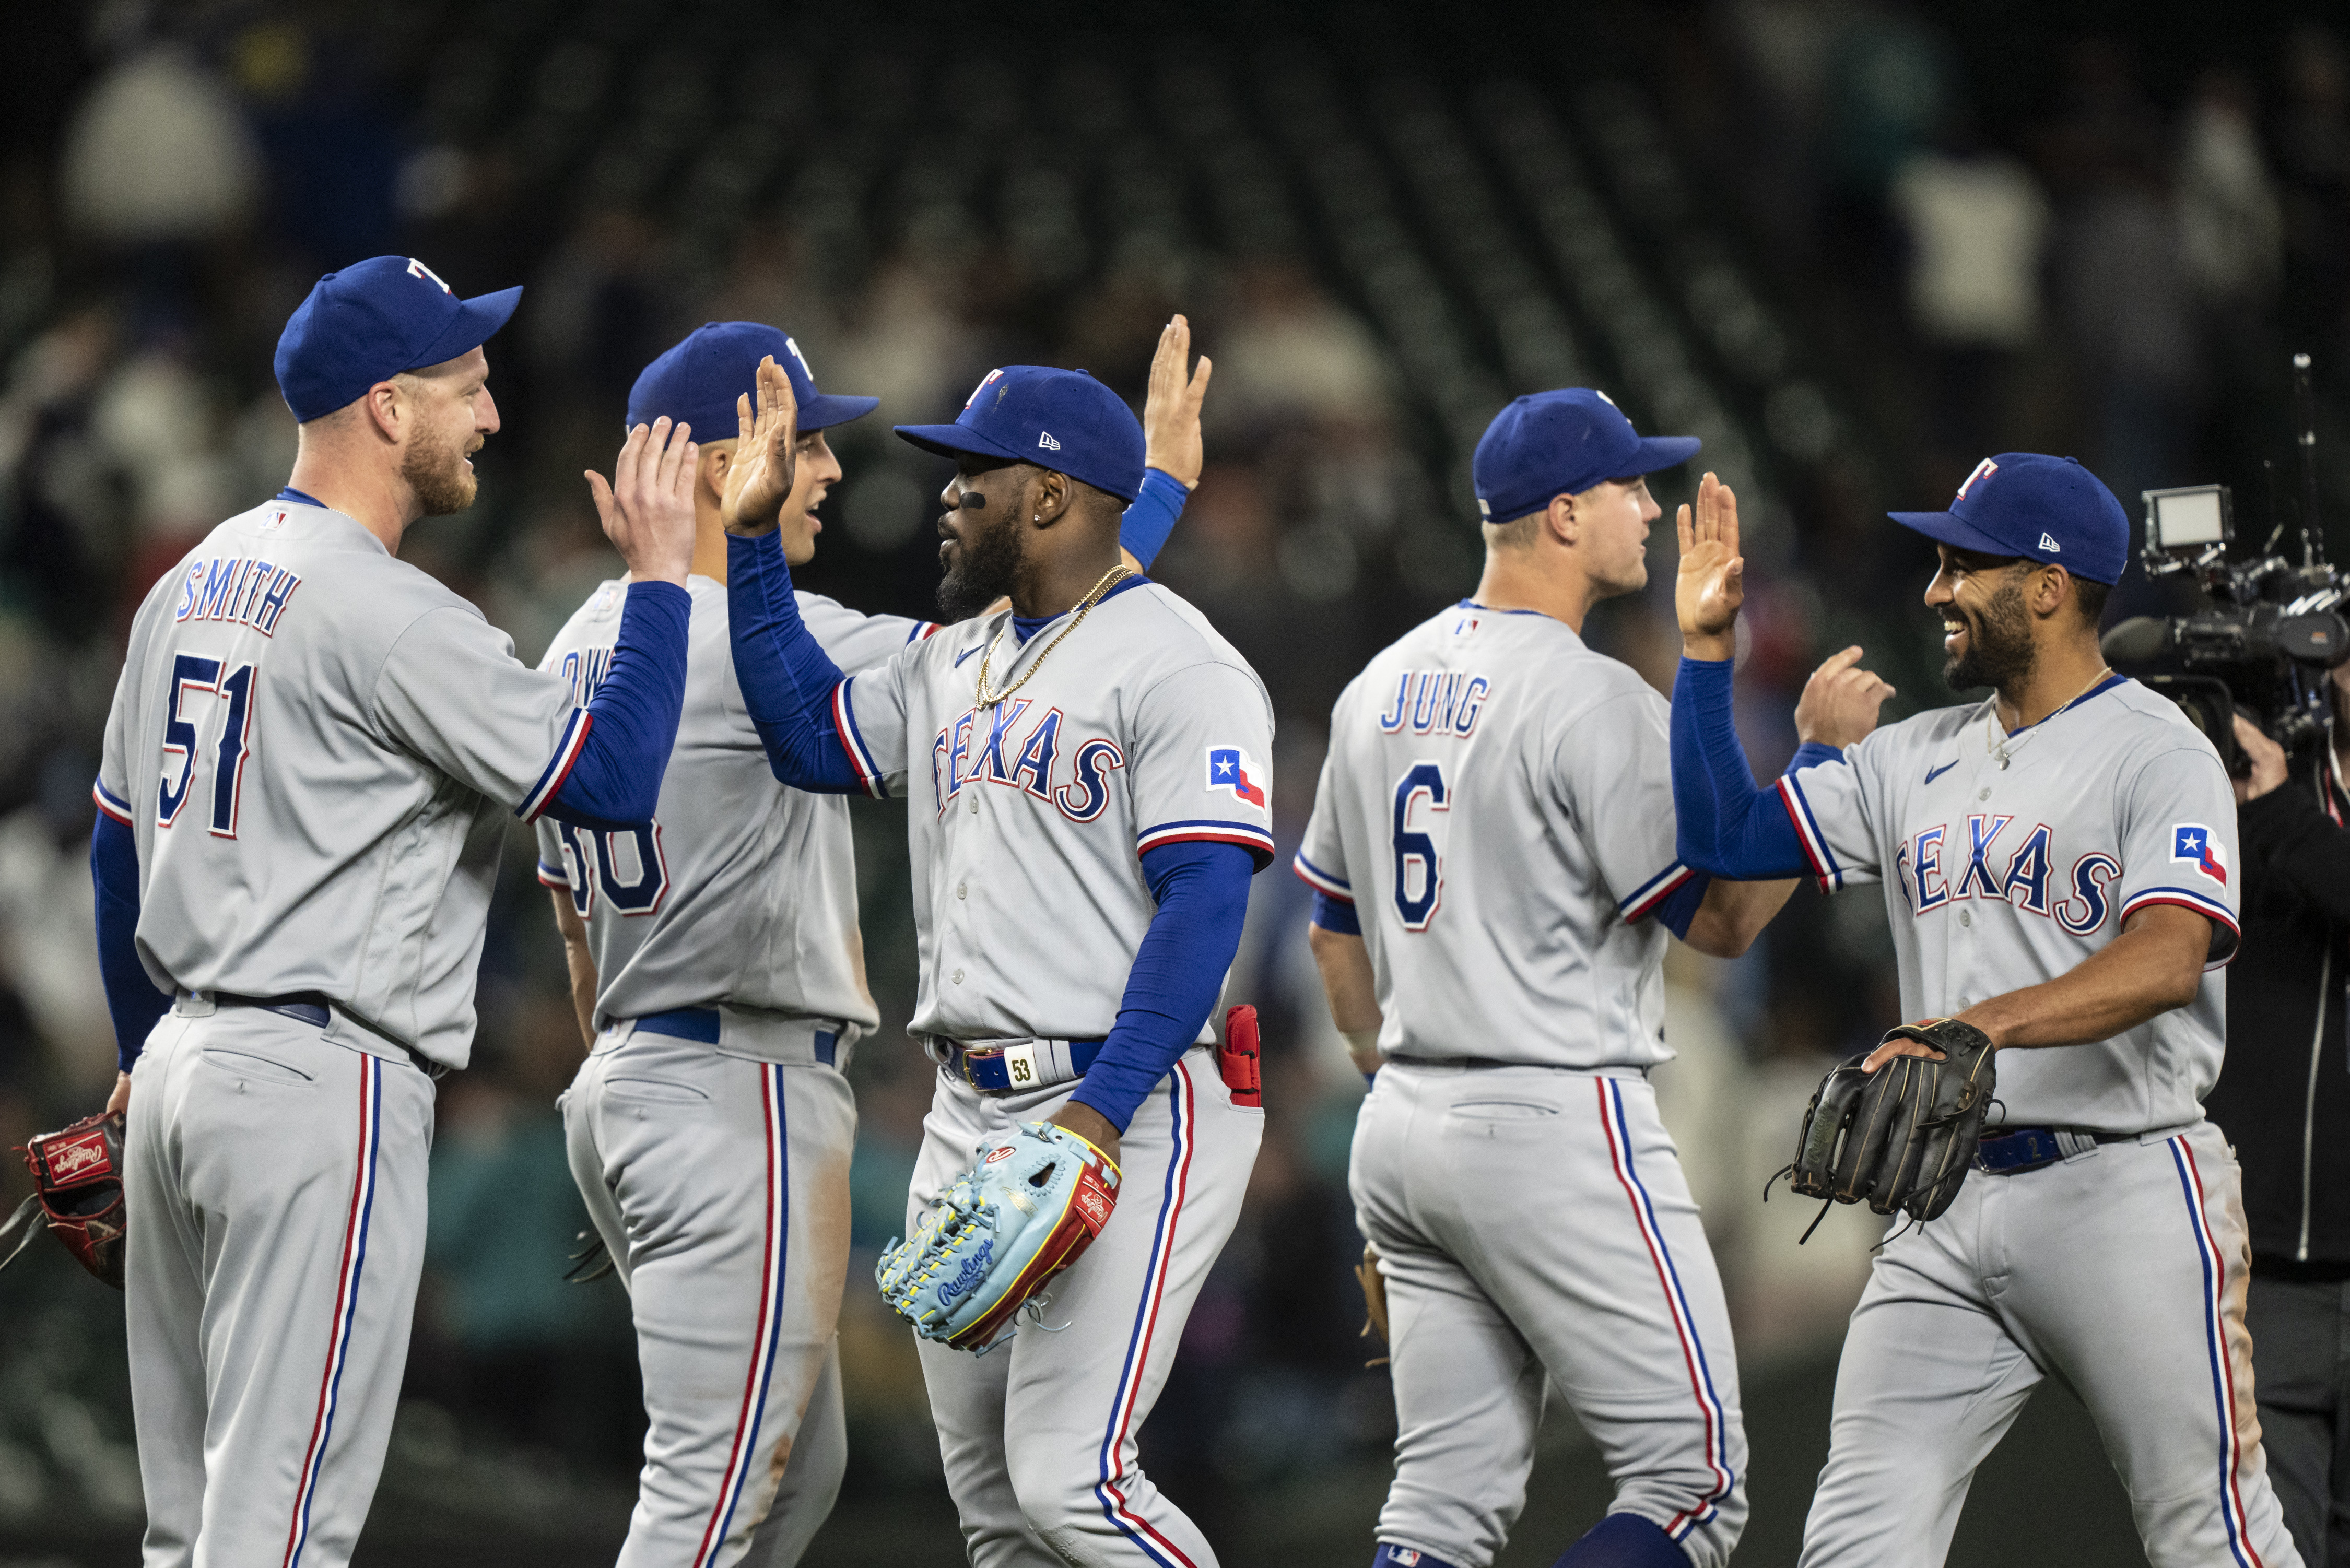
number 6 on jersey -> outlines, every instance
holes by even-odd
[[[1450,811],[1450,793],[1441,763],[1420,760],[1409,768],[1396,785],[1393,808],[1394,901],[1407,930],[1426,930],[1440,905],[1442,880],[1440,847],[1432,835],[1432,815]],[[1416,814],[1423,826],[1413,826]],[[1425,813],[1418,812],[1424,800]]]

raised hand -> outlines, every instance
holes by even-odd
[[[733,459],[728,470],[721,503],[721,518],[727,533],[754,537],[774,530],[795,483],[797,432],[797,405],[787,374],[768,355],[758,367],[755,384],[756,402],[749,393],[737,396],[738,436]]]
[[[1841,750],[1866,737],[1877,726],[1881,703],[1894,694],[1894,688],[1873,672],[1856,666],[1864,649],[1855,645],[1829,657],[1808,679],[1794,713],[1800,741],[1823,743]]]
[[[1152,363],[1143,419],[1146,440],[1146,466],[1162,471],[1190,489],[1196,486],[1204,463],[1200,418],[1201,405],[1212,369],[1211,361],[1203,355],[1192,369],[1190,359],[1191,333],[1186,317],[1178,313],[1164,328]]]
[[[607,535],[620,554],[634,580],[685,584],[692,555],[694,534],[693,490],[700,453],[687,423],[673,426],[664,415],[650,425],[632,428],[618,458],[612,482],[591,470],[585,474]]]
[[[1683,504],[1675,518],[1681,556],[1676,583],[1676,611],[1688,656],[1718,661],[1734,656],[1734,623],[1742,600],[1742,558],[1740,555],[1739,526],[1735,493],[1710,472],[1703,476],[1694,508]]]

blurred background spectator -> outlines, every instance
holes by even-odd
[[[2264,518],[2260,459],[2284,456],[2285,353],[2316,355],[2331,508],[2350,488],[2350,55],[2319,6],[2249,0],[2219,33],[2188,6],[1929,7],[1890,0],[1647,0],[1585,14],[1360,11],[1338,32],[1231,5],[1011,32],[962,13],[789,12],[743,0],[380,6],[111,0],[12,15],[0,90],[0,1145],[87,1111],[113,1060],[88,940],[88,791],[130,607],[201,532],[282,483],[294,438],[268,369],[278,328],[317,273],[387,250],[422,256],[463,292],[527,284],[523,312],[489,350],[504,428],[481,456],[481,503],[412,536],[408,554],[481,605],[529,659],[614,562],[577,475],[611,461],[626,390],[643,362],[704,319],[764,318],[793,332],[828,387],[881,397],[876,416],[834,432],[846,468],[808,586],[879,610],[929,605],[939,464],[889,437],[890,422],[942,419],[993,364],[1084,365],[1137,400],[1158,324],[1180,307],[1215,361],[1206,475],[1159,567],[1263,673],[1278,709],[1276,828],[1293,843],[1309,806],[1331,701],[1376,649],[1472,587],[1478,556],[1467,457],[1491,414],[1521,390],[1599,384],[1647,430],[1699,433],[1749,516],[1751,640],[1740,713],[1758,768],[1793,752],[1793,698],[1820,656],[1860,640],[1910,710],[1944,701],[1934,628],[1914,607],[1929,559],[1882,510],[1935,503],[1989,451],[2075,452],[2118,492],[2211,478],[2237,485],[2240,517]],[[642,1425],[622,1293],[560,1282],[580,1213],[551,1103],[577,1063],[558,946],[518,835],[485,954],[477,1064],[441,1096],[427,1278],[400,1429],[361,1562],[595,1562],[619,1538]],[[1302,944],[1303,888],[1261,877],[1232,991],[1266,1018],[1268,1133],[1244,1217],[1186,1331],[1176,1378],[1143,1438],[1148,1465],[1236,1563],[1359,1562],[1387,1471],[1388,1387],[1362,1340],[1345,1162],[1358,1094]],[[1662,1099],[1723,1263],[1742,1346],[1757,1465],[1748,1558],[1789,1561],[1825,1438],[1828,1368],[1877,1232],[1838,1211],[1798,1251],[1809,1208],[1759,1199],[1825,1064],[1869,1042],[1898,1008],[1881,904],[1804,891],[1745,961],[1673,957]],[[857,817],[868,956],[885,1028],[858,1056],[857,1250],[842,1329],[854,1459],[820,1562],[954,1563],[959,1555],[910,1342],[858,1281],[899,1229],[931,1068],[899,1036],[914,992],[900,807],[866,805]],[[116,1302],[40,1247],[0,1282],[0,1560],[125,1562],[139,1520]],[[2130,1562],[2126,1509],[2074,1407],[2046,1394],[1982,1478],[1952,1562]],[[1559,1421],[1511,1562],[1544,1563],[1606,1496],[1596,1455]],[[1593,617],[1593,641],[1669,682],[1670,544],[1660,530],[1648,593]],[[1669,509],[1696,472],[1659,479]]]

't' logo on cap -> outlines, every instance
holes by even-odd
[[[1991,460],[1987,458],[1981,462],[1958,489],[1955,498],[1963,499],[1967,496],[1971,486],[1979,480],[1986,479],[1998,472],[1998,464]]]
[[[440,287],[444,294],[452,293],[450,287],[439,275],[419,260],[411,257],[406,271],[411,275],[430,282]]]

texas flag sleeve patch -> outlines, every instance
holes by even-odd
[[[2172,861],[2189,863],[2201,874],[2225,887],[2228,881],[2224,847],[2217,841],[2207,826],[2191,824],[2174,825]]]
[[[1242,750],[1236,747],[1211,747],[1207,753],[1207,785],[1211,790],[1228,790],[1239,799],[1263,809],[1268,802],[1262,782],[1262,770],[1255,769]]]

